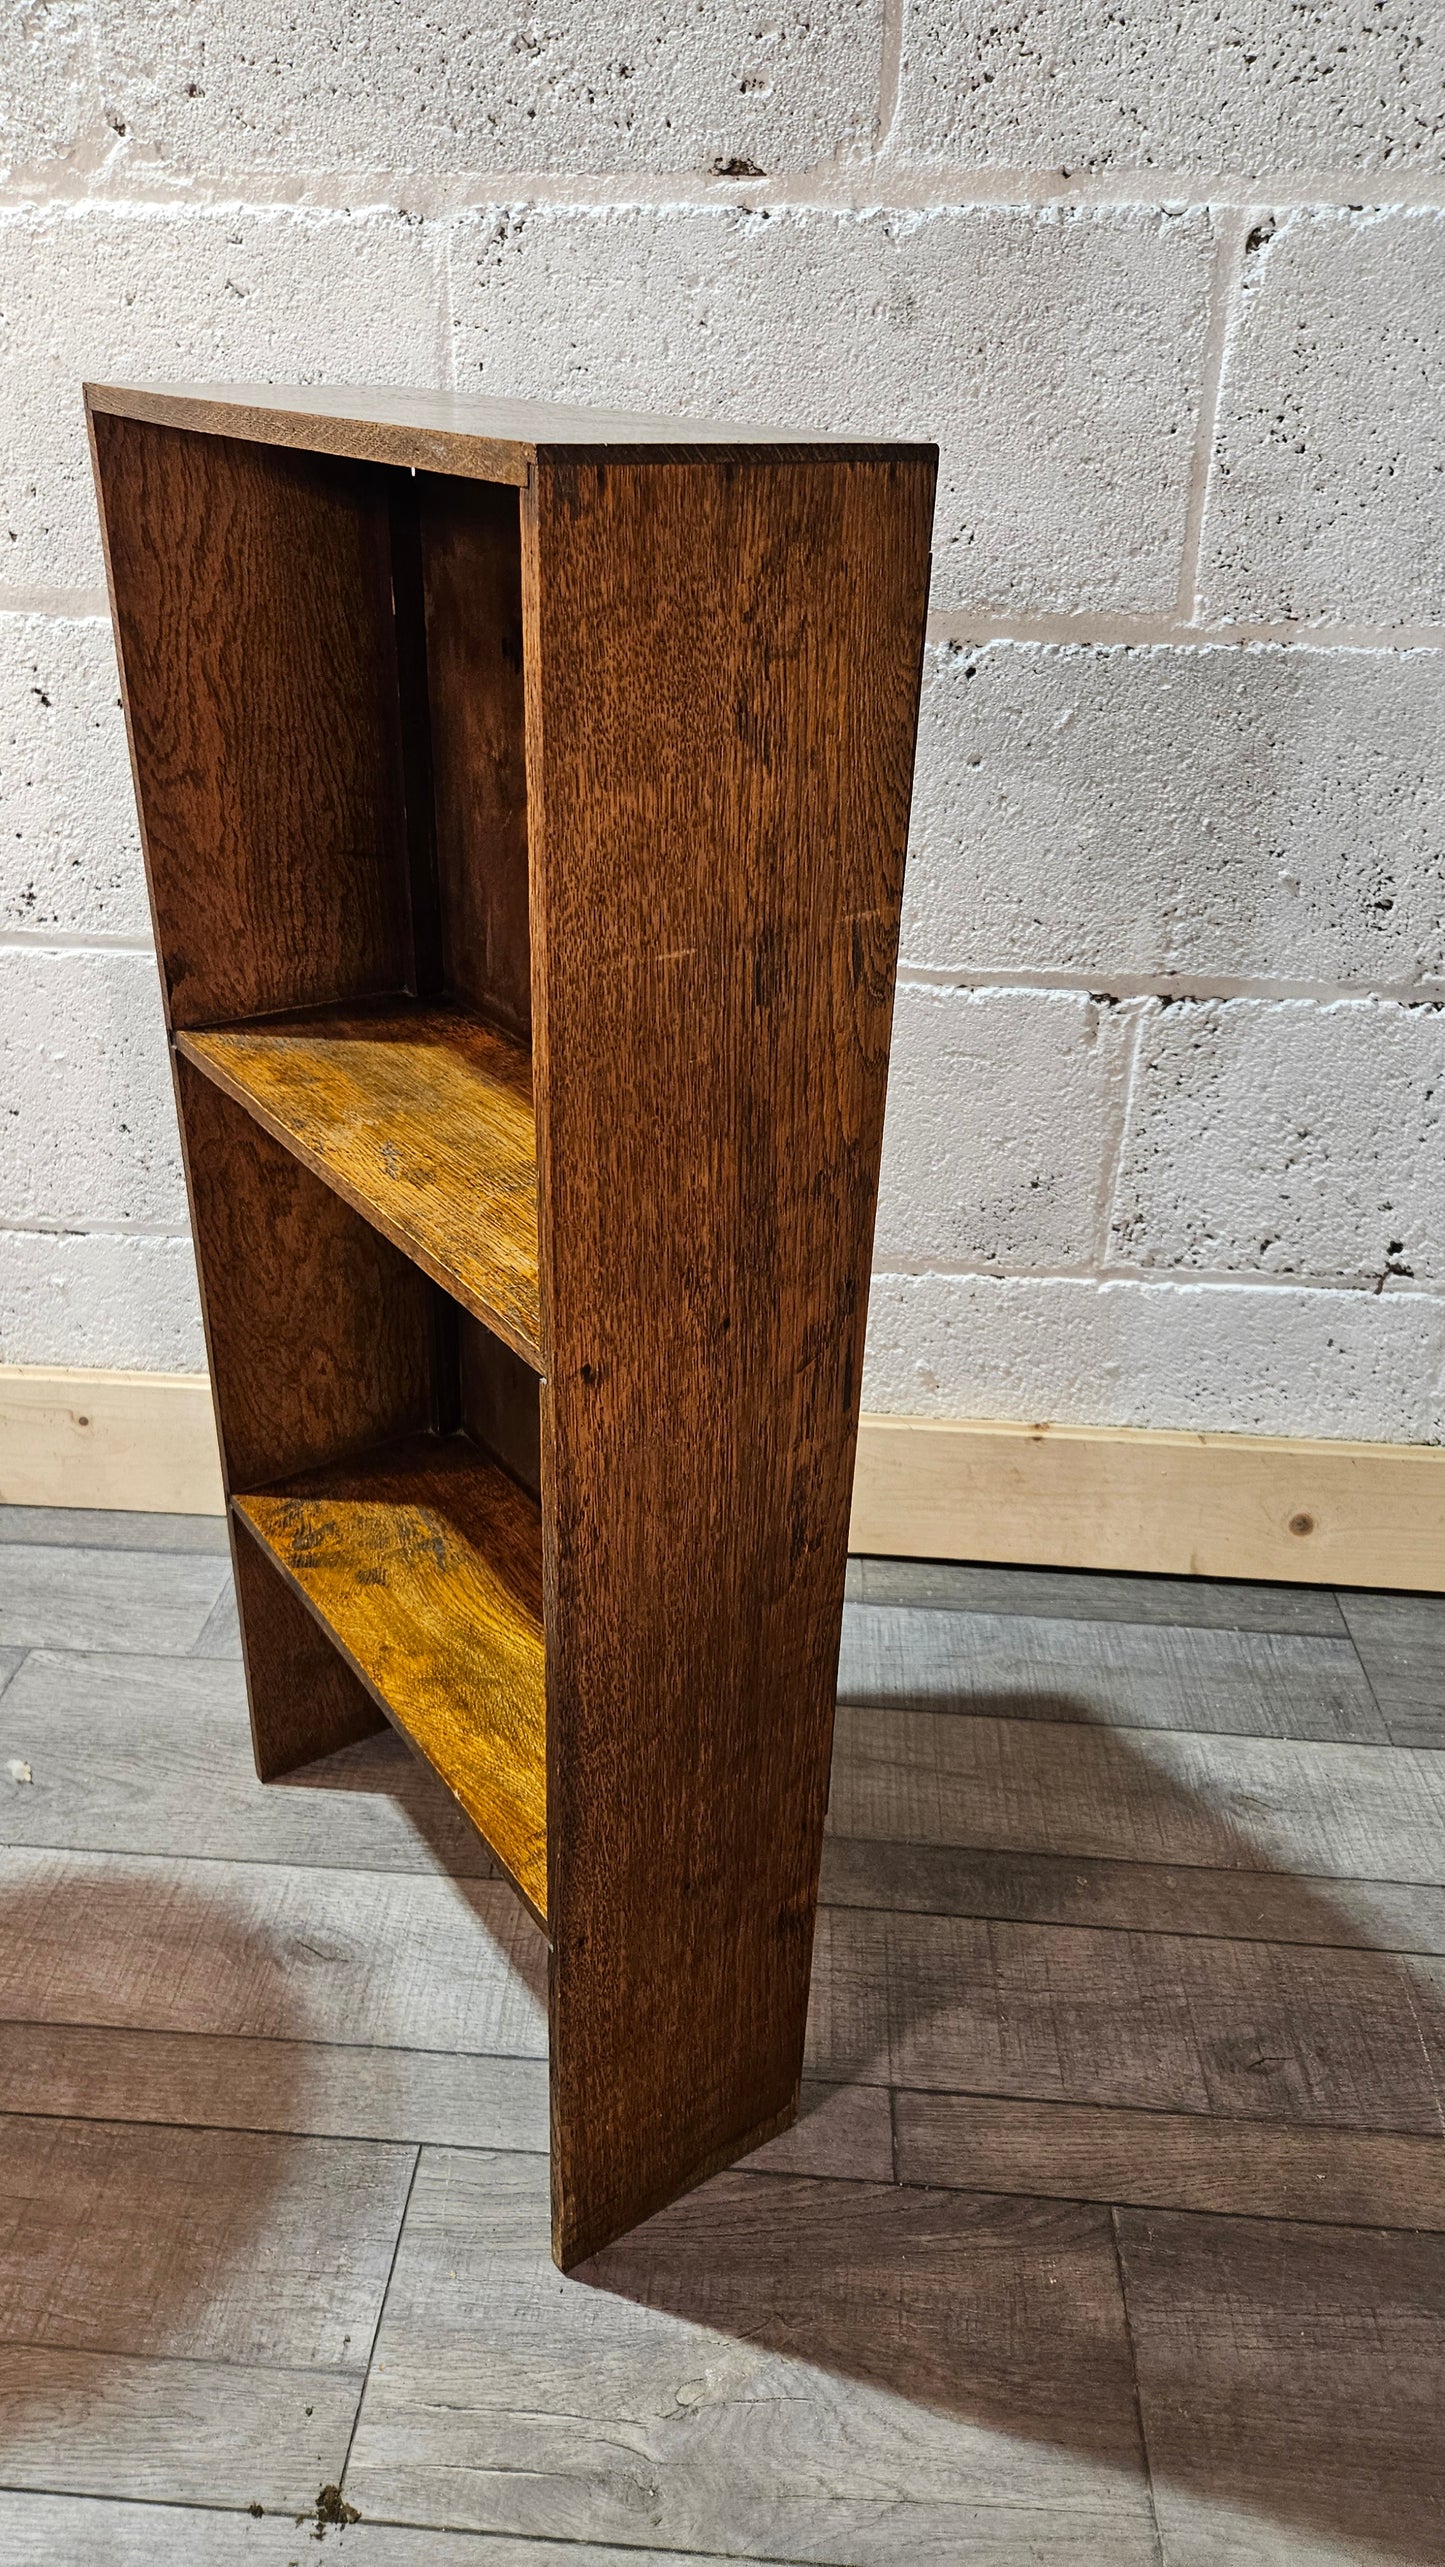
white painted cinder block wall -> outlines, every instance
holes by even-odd
[[[81,376],[386,380],[938,437],[945,456],[866,1401],[891,1412],[1438,1440],[1445,1355],[1445,11],[1437,0],[829,0],[654,0],[647,9],[347,0],[17,0],[0,28],[0,645],[0,1098],[0,1361],[189,1369],[203,1358],[79,405]]]

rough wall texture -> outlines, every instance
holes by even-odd
[[[1445,1426],[1445,9],[1429,0],[827,0],[755,11],[728,0],[667,0],[623,16],[561,0],[545,13],[373,0],[17,0],[0,23],[0,1061],[0,1360],[193,1367],[201,1349],[77,395],[82,373],[407,381],[939,436],[943,449],[934,595],[867,1398],[892,1411],[1436,1440]]]

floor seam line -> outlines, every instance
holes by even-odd
[[[1133,2400],[1155,2549],[1156,2567],[1164,2567],[1163,2538],[1159,2522],[1154,2480],[1139,2377],[1138,2359],[1118,2225],[1117,2205],[1109,2203],[1109,2228],[1128,2355]]]
[[[414,2143],[414,2159],[397,2227],[385,2280],[378,2304],[376,2318],[343,2459],[336,2483],[339,2490],[343,2491],[374,2361],[381,2334],[404,2231],[412,2200],[424,2143]],[[533,2154],[539,2152],[515,2152]]]

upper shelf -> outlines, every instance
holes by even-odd
[[[457,1007],[395,999],[362,1007],[329,1009],[176,1035],[178,1050],[539,1373],[544,1368],[539,1298],[536,1145],[530,1068],[526,1051]]]
[[[522,486],[540,454],[562,451],[576,459],[664,458],[668,452],[705,450],[714,459],[819,460],[937,458],[937,446],[927,443],[828,435],[801,428],[650,416],[538,402],[490,400],[416,389],[240,384],[155,383],[133,386],[86,384],[86,400],[91,410],[199,432]]]

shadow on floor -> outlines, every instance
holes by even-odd
[[[687,2383],[649,2356],[635,2390],[676,2470],[727,2465],[742,2492],[792,2469],[787,2364],[801,2362],[885,2396],[860,2441],[840,2404],[835,2446],[815,2459],[820,2484],[870,2495],[870,2468],[904,2490],[896,2523],[906,2552],[908,2491],[943,2502],[963,2469],[965,2503],[1036,2504],[1069,2521],[1082,2460],[1139,2489],[1141,2417],[1161,2506],[1199,2499],[1334,2543],[1339,2557],[1438,2563],[1444,2556],[1445,2239],[1161,2211],[1109,2212],[1106,2200],[1051,2200],[752,2173],[719,2176],[581,2270],[596,2292],[698,2323],[764,2368],[737,2448],[688,2444]],[[235,2358],[235,2300],[274,2211],[275,2163],[261,2143],[235,2152],[233,2134],[179,2130],[164,2146],[145,2128],[34,2122],[5,2203],[5,2344]],[[1395,1955],[1354,1948],[1349,2015],[1292,2022],[1280,2053],[1269,2022],[1252,2024],[1258,2071],[1230,2035],[1196,2024],[1196,2052],[1217,2111],[1248,2114],[1248,2080],[1259,2077],[1258,2115],[1324,2129],[1353,2079],[1357,2128],[1370,2122],[1372,2061],[1349,2053],[1372,2018],[1389,2055],[1445,2058],[1445,2000]],[[1162,2059],[1158,1994],[1173,1950],[1199,1967],[1199,1938],[1096,1934],[1093,1992],[1082,2013],[1076,1978],[1050,1990],[1047,1940],[1035,1948],[1035,1984],[1000,1989],[992,2037],[1005,2064],[1016,2032],[1018,2095],[1039,2094],[1023,2017],[1053,2005],[1059,2041],[1056,2094],[1178,2110]],[[1187,1841],[1195,1863],[1273,1871],[1267,1807],[1208,1805],[1129,1733],[1095,1730],[1098,1809],[1082,1809],[1003,1695],[989,1709],[1028,1745],[1030,1841],[1054,1846],[1104,1826],[1149,1863]],[[110,2021],[146,2023],[147,1991],[184,1973],[261,1993],[268,2037],[301,2041],[287,1940],[119,1869],[100,1886],[130,1975],[106,1995]],[[882,1984],[855,1990],[863,2041],[828,2066],[883,2084],[928,2052],[968,1989],[888,1965]],[[946,1720],[895,1836],[963,1846],[979,1832],[968,1737],[979,1712]],[[445,1795],[388,1740],[349,1751],[352,1767],[308,1770],[306,1787],[394,1790],[450,1870],[456,1817]],[[96,1920],[42,1887],[0,1908],[0,1931],[59,1958]],[[1298,1944],[1359,1946],[1359,1924],[1320,1886],[1274,1876]],[[57,2395],[41,2364],[30,2387],[15,2365],[9,2430],[20,2436]],[[1374,2126],[1424,2128],[1396,2083]],[[1085,2509],[1076,2527],[1101,2561],[1121,2553]],[[1243,2557],[1226,2542],[1174,2550],[1202,2562]],[[931,2429],[938,2418],[997,2439],[986,2448]],[[1095,2063],[1085,2095],[1062,2053]],[[453,1871],[460,1894],[476,1902],[477,1876]],[[233,2144],[222,2180],[212,2155],[220,2138]],[[64,2395],[84,2401],[84,2376],[71,2374]]]
[[[267,2132],[185,2127],[181,2122],[108,2121],[11,2112],[4,2119],[4,2181],[0,2207],[0,2368],[0,2455],[70,2431],[84,2437],[88,2416],[109,2394],[109,2371],[119,2357],[265,2360],[265,2346],[246,2346],[235,2313],[264,2239],[275,2245],[277,2200],[288,2179],[287,2142]],[[304,2030],[290,2000],[287,1942],[258,1937],[254,1917],[229,1917],[223,1901],[198,1899],[119,1868],[93,1874],[81,1906],[62,1877],[0,1896],[0,1941],[34,1957],[36,2025],[68,2030],[69,1947],[90,1941],[127,1956],[88,2018],[127,2027],[160,2019],[186,1979],[202,1978],[213,1994],[230,1982],[265,2011],[277,2122],[284,2128],[305,2074]],[[75,2113],[78,2097],[56,2094],[53,2114]]]
[[[1164,2515],[1175,2500],[1249,2513],[1335,2544],[1343,2558],[1445,2559],[1445,2237],[1155,2210],[1108,2211],[1109,2177],[1099,2174],[1096,2200],[1040,2200],[739,2175],[719,2177],[580,2269],[595,2287],[998,2434],[1131,2470],[1139,2465],[1141,2423]],[[1267,1987],[1256,1994],[1248,2027],[1211,2019],[1200,1999],[1200,1965],[1268,1947],[1201,1944],[1181,1911],[1181,1935],[1031,1930],[1037,1983],[998,1986],[988,2061],[970,2078],[965,2032],[939,2030],[966,1991],[880,1963],[886,1984],[851,1991],[868,2045],[817,2061],[820,2072],[926,2085],[928,2056],[952,2055],[956,2088],[1170,2111],[1201,2109],[1178,2094],[1178,2037],[1159,2038],[1171,1957],[1177,1957],[1183,2010],[1198,2007],[1192,2049],[1215,2112],[1316,2128],[1394,2128],[1439,2136],[1445,2064],[1443,1971],[1360,1946],[1360,1925],[1314,1880],[1288,1883],[1288,1931],[1296,1944],[1357,1947],[1328,1957],[1349,1981],[1348,2013],[1332,2017],[1322,1980],[1318,2019],[1270,2020]],[[1054,1808],[1037,1725],[1013,1720],[1006,1735],[1028,1740],[1033,1844],[1087,1840],[1095,1817],[1152,1863],[1187,1841],[1193,1863],[1272,1871],[1266,1806],[1211,1807],[1161,1768],[1137,1733],[1093,1730],[1100,1811],[1071,1806],[1062,1775]],[[967,1845],[978,1826],[967,1770],[977,1717],[1009,1718],[1003,1694],[959,1720],[939,1717],[938,1760],[909,1788],[917,1826],[929,1844]],[[1088,1995],[1061,1963],[1069,1939],[1090,1946]],[[1381,2068],[1393,2062],[1390,2093],[1372,2094],[1369,2025],[1374,2024]],[[1040,2073],[1039,2019],[1058,2035],[1053,2078]],[[1169,2552],[1218,2562],[1239,2554],[1225,2544]],[[1402,2095],[1401,2061],[1414,2062],[1414,2095]],[[1063,1718],[1097,1717],[1066,1700]],[[1061,1968],[1050,1989],[1050,1940]]]

